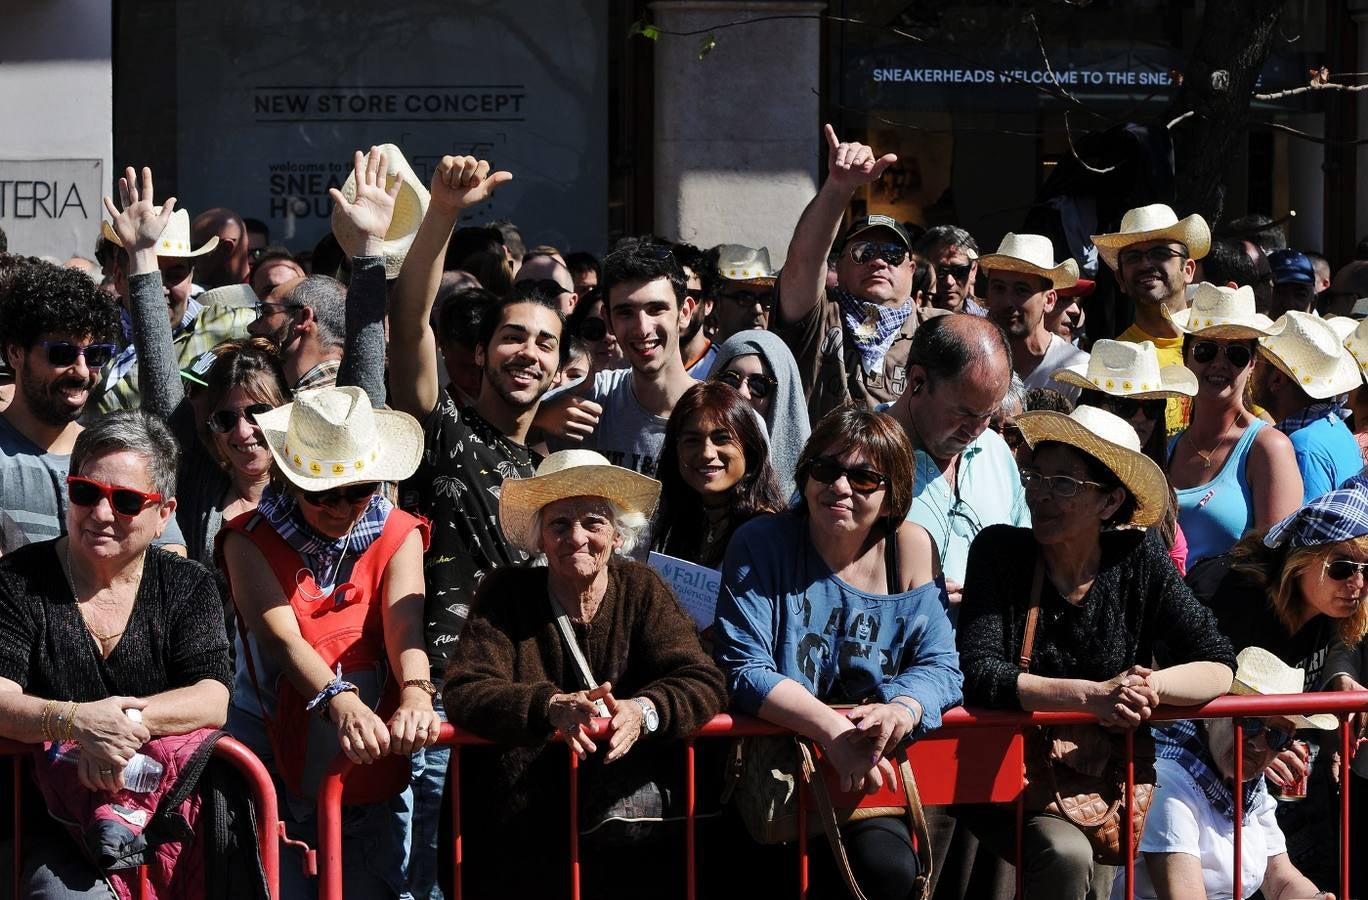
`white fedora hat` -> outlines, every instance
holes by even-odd
[[[1288,311],[1278,322],[1278,332],[1260,340],[1260,349],[1265,357],[1299,385],[1306,394],[1314,399],[1326,399],[1356,388],[1363,380],[1359,364],[1328,322],[1316,315],[1298,311]]]
[[[1303,669],[1288,665],[1268,650],[1255,646],[1249,646],[1237,654],[1237,670],[1229,694],[1243,696],[1260,695],[1299,694],[1305,692],[1305,673]],[[1280,718],[1286,718],[1299,728],[1311,728],[1330,730],[1338,728],[1338,719],[1332,714],[1319,714],[1307,716],[1292,714],[1280,714]]]
[[[1169,489],[1166,477],[1155,462],[1141,452],[1138,435],[1130,424],[1112,413],[1095,407],[1079,406],[1069,414],[1043,410],[1030,411],[1017,416],[1016,423],[1028,444],[1034,448],[1042,442],[1055,441],[1069,445],[1095,458],[1115,474],[1135,500],[1135,509],[1128,524],[1144,527],[1152,526],[1161,521],[1168,503]]]
[[[1008,232],[1003,238],[996,252],[979,258],[980,269],[990,271],[1007,271],[1038,276],[1050,280],[1054,289],[1071,287],[1077,283],[1079,275],[1078,265],[1071,257],[1058,264],[1054,263],[1054,250],[1052,242],[1047,236],[1032,234],[1017,234]]]
[[[552,452],[538,467],[534,477],[523,479],[507,479],[503,482],[499,503],[500,527],[504,536],[511,544],[531,553],[529,532],[533,518],[540,509],[555,501],[573,497],[589,496],[606,498],[628,512],[638,512],[649,517],[654,512],[662,487],[660,482],[629,469],[613,465],[601,454],[584,448]]]
[[[258,415],[256,421],[282,475],[302,491],[322,491],[351,484],[374,481],[400,481],[412,475],[420,461],[424,442],[421,427],[413,417],[401,412],[372,408],[364,389],[353,387],[324,387],[297,393],[293,402]]]
[[[1123,216],[1119,232],[1095,235],[1090,238],[1104,261],[1115,271],[1118,267],[1118,254],[1127,246],[1153,240],[1165,239],[1179,242],[1187,246],[1190,258],[1199,260],[1209,252],[1211,239],[1209,226],[1200,215],[1194,214],[1180,220],[1168,205],[1154,204],[1129,210]]]
[[[384,237],[383,252],[387,280],[397,277],[430,202],[430,195],[426,187],[415,173],[398,147],[392,144],[381,144],[378,149],[385,154],[387,174],[385,188],[391,187],[396,177],[402,176],[402,185],[396,199],[393,219]],[[361,245],[362,237],[347,219],[334,208],[331,217],[331,228],[340,245],[349,252]],[[356,197],[356,180],[354,169],[339,190],[349,202]]]
[[[767,246],[756,249],[737,244],[725,244],[720,246],[717,267],[720,276],[726,280],[762,284],[773,284],[777,278],[777,274],[773,268]]]
[[[1343,340],[1343,344],[1357,364],[1362,378],[1368,379],[1368,320],[1356,320],[1340,317],[1329,321],[1333,323],[1343,321],[1350,322],[1354,327]]]
[[[1250,285],[1233,288],[1202,282],[1195,287],[1190,308],[1171,313],[1166,306],[1162,308],[1164,315],[1185,333],[1214,339],[1233,340],[1254,340],[1274,333],[1281,327],[1265,316],[1256,312],[1254,294]]]
[[[159,257],[193,258],[209,253],[217,247],[220,238],[212,236],[200,248],[192,249],[190,219],[186,209],[175,209],[158,240],[155,250]],[[123,246],[113,228],[111,222],[102,222],[101,230],[103,237],[121,247]]]
[[[1051,377],[1055,381],[1083,389],[1097,390],[1115,396],[1142,400],[1196,396],[1198,386],[1195,374],[1182,365],[1160,367],[1155,347],[1150,340],[1138,343],[1101,339],[1094,343],[1087,363],[1056,370]]]

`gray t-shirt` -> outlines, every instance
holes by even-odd
[[[629,468],[655,478],[668,418],[649,413],[637,401],[633,388],[633,369],[623,368],[596,372],[593,385],[584,397],[601,405],[604,410],[594,433],[580,444],[564,443],[552,449],[563,449],[577,446],[601,452],[612,464]]]
[[[23,531],[29,542],[49,540],[65,534],[66,500],[66,480],[69,470],[70,456],[48,453],[11,426],[7,419],[0,415],[0,507]],[[173,515],[162,536],[154,545],[184,544],[185,540]]]

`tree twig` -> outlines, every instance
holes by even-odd
[[[1183,121],[1196,115],[1196,110],[1188,110],[1188,111],[1176,117],[1167,123],[1166,128],[1168,130],[1172,130],[1172,128]]]
[[[1051,82],[1069,101],[1080,106],[1084,105],[1073,94],[1063,87],[1054,71],[1046,50],[1034,13],[1029,11],[1027,17],[1033,29],[1044,65]],[[1066,114],[1066,131],[1067,129],[1067,112]]]
[[[1332,90],[1350,92],[1356,92],[1368,90],[1368,83],[1363,84],[1349,85],[1328,82],[1326,83],[1312,83],[1293,88],[1267,93],[1256,93],[1252,95],[1254,100],[1267,101],[1310,92],[1326,90]]]
[[[1368,144],[1368,138],[1345,140],[1335,140],[1310,134],[1282,124],[1273,122],[1251,122],[1245,127],[1250,128],[1264,127],[1286,133],[1307,140],[1324,145],[1335,146],[1352,146]]]
[[[1074,159],[1088,171],[1097,174],[1108,174],[1117,170],[1115,165],[1104,168],[1097,168],[1089,164],[1081,158],[1076,149],[1073,140],[1069,123],[1069,111],[1064,111],[1064,124],[1066,137],[1070,151]]]

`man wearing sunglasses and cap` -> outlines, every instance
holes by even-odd
[[[824,130],[828,151],[828,177],[797,223],[778,285],[778,298],[770,325],[788,343],[798,363],[808,401],[811,421],[817,422],[829,411],[851,400],[870,406],[895,401],[906,387],[908,342],[922,320],[941,311],[918,309],[911,299],[914,268],[909,235],[893,217],[876,215],[857,220],[844,235],[836,264],[837,286],[826,288],[826,260],[845,212],[856,190],[875,181],[898,159],[893,153],[878,157],[868,145],[839,141],[830,124]]]

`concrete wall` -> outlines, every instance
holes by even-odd
[[[112,142],[112,25],[108,0],[0,0],[0,123],[0,227],[6,231],[11,252],[65,258],[77,253],[91,258],[101,216],[100,196],[108,190]]]

